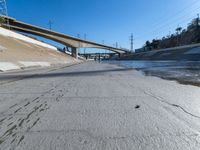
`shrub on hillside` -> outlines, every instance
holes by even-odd
[[[179,46],[192,44],[199,43],[200,43],[200,17],[193,19],[191,23],[188,25],[186,29],[179,27],[175,30],[176,32],[174,34],[168,35],[167,36],[160,39],[152,40],[152,42],[149,41],[148,40],[143,48],[143,49],[152,50],[168,48]]]
[[[2,17],[0,17],[0,27],[5,21],[6,20]]]

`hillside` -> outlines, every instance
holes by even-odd
[[[150,42],[151,41],[146,41],[145,46],[139,49],[136,49],[136,52],[141,52],[154,50],[158,50],[163,49],[176,47],[180,46],[184,46],[187,45],[200,43],[200,17],[193,19],[188,25],[186,29],[181,28],[183,27],[179,27],[174,31],[177,31],[173,34],[162,37],[164,38],[158,39],[154,39]]]
[[[0,71],[5,71],[14,69],[18,69],[26,67],[33,67],[37,66],[44,67],[54,65],[72,63],[78,61],[66,54],[59,52],[56,47],[50,45],[36,40],[26,36],[20,34],[0,27]]]

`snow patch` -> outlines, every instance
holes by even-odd
[[[30,67],[37,66],[46,67],[51,66],[51,64],[47,62],[30,62],[20,61],[19,63],[23,65],[25,67]]]
[[[28,37],[12,31],[5,29],[1,27],[0,28],[0,35],[1,35],[14,38],[24,41],[38,45],[44,47],[49,48],[53,50],[56,50],[57,52],[57,48],[48,44],[44,43]]]
[[[11,70],[20,69],[20,67],[12,63],[8,62],[0,62],[0,70],[2,71],[6,71]]]

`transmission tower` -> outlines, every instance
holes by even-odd
[[[88,39],[87,38],[87,34],[84,34],[84,40]],[[84,48],[84,56],[86,53],[86,48]]]
[[[0,0],[0,15],[3,16],[8,16],[7,9],[6,0]]]
[[[8,17],[8,13],[7,9],[6,0],[0,0],[0,16],[4,16]],[[5,23],[8,25],[9,25],[9,19],[6,19]],[[7,28],[10,29],[10,27]]]
[[[133,51],[133,44],[134,38],[133,40],[133,35],[132,33],[130,38],[131,44],[131,51]]]
[[[52,30],[53,21],[49,20],[48,24],[49,26],[49,30]]]

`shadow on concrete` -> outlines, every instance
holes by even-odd
[[[44,78],[62,77],[69,77],[86,76],[93,76],[106,73],[113,72],[117,72],[133,70],[134,69],[128,68],[122,68],[118,69],[111,69],[101,70],[89,71],[85,71],[69,72],[53,73],[36,74],[25,74],[27,75],[19,74],[3,75],[4,74],[0,75],[0,80],[7,80],[16,79],[20,80],[25,79]]]

